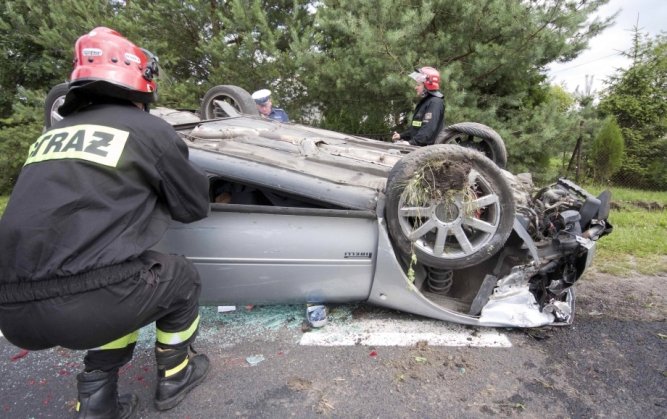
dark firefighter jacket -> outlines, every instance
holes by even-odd
[[[32,301],[91,290],[126,279],[140,270],[137,257],[160,240],[172,219],[186,223],[207,217],[209,206],[208,183],[206,174],[188,161],[188,147],[168,123],[133,106],[116,104],[95,104],[69,116],[55,124],[32,145],[0,223],[0,303]]]
[[[444,112],[445,108],[443,96],[439,91],[428,91],[425,97],[423,97],[417,105],[410,125],[408,129],[400,134],[401,139],[409,142],[410,144],[420,146],[433,145],[438,134],[444,126]]]

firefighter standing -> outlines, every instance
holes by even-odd
[[[56,123],[33,144],[0,223],[0,330],[11,343],[33,351],[57,346],[88,350],[84,359],[84,371],[77,375],[78,417],[131,417],[137,407],[137,395],[117,396],[118,369],[131,359],[140,327],[156,322],[155,350],[158,376],[154,405],[161,411],[174,407],[207,375],[210,360],[204,355],[191,355],[188,350],[196,337],[199,321],[200,279],[193,265],[183,257],[148,250],[159,241],[172,219],[186,223],[202,219],[208,215],[208,177],[188,160],[188,147],[168,123],[148,113],[148,104],[156,100],[157,59],[111,29],[100,27],[79,38],[75,46],[75,62],[68,93],[59,112],[66,118]]]
[[[417,83],[415,89],[417,94],[421,99],[415,109],[412,119],[411,124],[407,130],[401,133],[393,132],[392,139],[394,142],[403,141],[413,145],[422,146],[433,145],[437,136],[444,126],[444,113],[445,107],[443,95],[439,90],[440,78],[440,73],[435,69],[431,67],[421,67],[409,75]]]

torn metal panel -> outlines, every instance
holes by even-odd
[[[481,325],[486,323],[493,324],[502,323],[519,327],[537,327],[551,324],[556,319],[552,313],[543,311],[529,288],[529,278],[536,273],[536,269],[531,267],[515,267],[510,274],[499,280],[488,302],[482,309],[480,319]]]

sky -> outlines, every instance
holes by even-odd
[[[615,73],[616,68],[628,68],[630,61],[622,56],[619,51],[627,51],[631,49],[633,29],[637,24],[641,32],[649,33],[653,37],[663,31],[667,31],[667,0],[610,0],[610,2],[600,8],[598,14],[602,17],[607,17],[620,10],[614,24],[608,28],[600,35],[589,42],[589,48],[574,60],[563,64],[555,63],[550,66],[548,74],[552,84],[564,85],[566,91],[573,92],[579,87],[579,91],[584,91],[586,84],[586,76],[593,76],[592,92],[598,92],[604,87],[603,80]]]

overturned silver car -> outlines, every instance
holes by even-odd
[[[437,319],[472,325],[522,327],[571,324],[574,313],[574,284],[591,263],[597,239],[610,232],[608,191],[595,198],[565,178],[536,191],[528,174],[514,175],[503,169],[507,156],[501,138],[490,128],[470,122],[447,127],[439,137],[442,144],[421,148],[382,142],[291,123],[284,124],[259,117],[247,92],[235,86],[219,86],[208,92],[198,113],[161,108],[151,111],[171,123],[190,148],[190,158],[210,176],[211,216],[194,224],[174,224],[155,249],[185,255],[195,263],[203,280],[201,304],[214,305],[366,302]],[[46,117],[55,115],[52,97]]]

